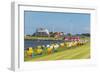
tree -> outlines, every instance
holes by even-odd
[[[80,36],[82,34],[75,34],[75,36]]]
[[[54,33],[53,32],[49,32],[50,36],[50,37],[54,37]]]
[[[90,33],[83,33],[80,35],[90,37]]]
[[[72,36],[72,34],[71,33],[67,33],[67,36]]]

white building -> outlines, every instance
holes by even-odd
[[[37,28],[35,34],[35,36],[49,36],[49,31],[45,28]]]

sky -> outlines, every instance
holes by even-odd
[[[63,13],[59,12],[44,12],[28,11],[24,11],[24,34],[27,35],[31,35],[35,32],[37,28],[46,28],[51,32],[63,32],[67,34],[67,33],[76,34],[86,33],[90,33],[90,14],[84,13],[67,13],[61,12]]]

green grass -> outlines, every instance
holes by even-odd
[[[43,40],[41,39],[48,40],[57,40],[53,37],[45,37],[47,36],[43,37],[33,36],[28,36],[26,37],[25,35],[24,39],[27,40],[32,40],[39,39]],[[61,39],[61,38],[60,37],[60,39]]]
[[[71,60],[76,59],[86,59],[90,58],[90,42],[89,42],[85,44],[80,46],[74,47],[67,49],[69,48],[62,48],[62,51],[61,48],[58,52],[50,54],[51,55],[42,55],[38,57],[32,58],[25,58],[25,61],[41,61],[54,60],[64,60],[69,59],[67,60],[73,59]]]

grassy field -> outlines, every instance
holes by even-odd
[[[35,40],[39,39],[44,40],[62,40],[62,37],[57,39],[53,37],[49,37],[45,36],[44,37],[32,36],[24,36],[24,39],[27,40]]]
[[[90,42],[88,42],[85,44],[80,46],[69,48],[70,49],[63,48],[61,48],[65,50],[59,50],[59,52],[53,53],[49,55],[42,55],[38,57],[32,58],[25,58],[25,61],[41,61],[54,60],[64,60],[69,59],[67,60],[76,59],[89,59],[90,57]]]

